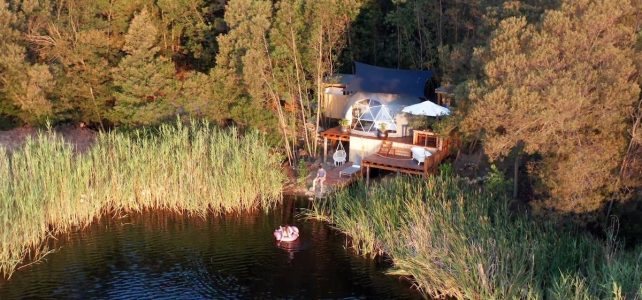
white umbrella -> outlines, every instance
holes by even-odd
[[[450,115],[450,110],[447,108],[436,104],[430,101],[425,101],[420,103],[404,107],[402,110],[403,112],[415,115],[420,115],[436,117],[446,115]]]

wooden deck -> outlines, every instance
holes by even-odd
[[[344,164],[336,167],[332,166],[326,168],[327,172],[325,184],[327,187],[336,188],[343,187],[348,185],[357,180],[361,177],[361,173],[357,173],[351,176],[340,176],[341,171],[348,168],[352,166],[353,162],[348,162]]]
[[[414,145],[412,136],[397,138],[393,137],[389,137],[385,140],[390,142],[394,145],[391,149],[364,157],[361,161],[361,170],[366,176],[366,181],[369,181],[370,169],[379,169],[389,171],[416,175],[427,176],[435,172],[438,166],[446,157],[449,154],[451,143],[449,139],[442,140],[441,149],[431,148],[432,155],[426,158],[423,164],[418,164],[416,160],[413,160],[409,149]],[[337,141],[350,141],[351,136],[368,139],[379,140],[383,140],[374,136],[361,134],[354,132],[341,132],[340,127],[334,127],[322,132],[321,135],[324,139],[324,161],[326,161],[328,140]],[[340,167],[334,169],[328,173],[327,186],[334,186],[340,182],[349,181],[345,184],[348,184],[357,178],[346,178],[343,180],[339,176]],[[349,167],[351,163],[347,163],[341,167],[345,168]],[[336,177],[336,183],[332,181],[331,177]],[[336,172],[335,176],[330,175]]]
[[[450,141],[446,140],[443,145],[443,149],[433,152],[431,156],[425,158],[425,160],[421,165],[409,155],[397,155],[398,152],[392,151],[388,153],[395,153],[391,155],[372,154],[363,158],[361,163],[362,169],[366,175],[366,181],[369,182],[370,173],[370,169],[380,169],[389,171],[416,175],[427,176],[434,173],[437,169],[438,165],[448,156],[450,149]]]
[[[424,175],[424,165],[418,165],[416,161],[411,158],[413,157],[402,156],[396,155],[384,156],[380,154],[373,154],[366,157],[362,160],[362,167],[367,169],[372,168],[387,170],[389,171],[406,173],[418,175]]]
[[[358,172],[350,176],[341,176],[341,171],[351,167],[353,164],[352,162],[348,162],[342,165],[336,166],[331,164],[323,166],[326,171],[326,179],[322,187],[318,186],[313,190],[311,187],[308,191],[310,196],[314,196],[317,198],[322,198],[326,196],[329,192],[338,190],[347,186],[358,180],[362,177],[362,172]]]
[[[355,131],[342,132],[340,127],[334,127],[319,133],[323,139],[323,162],[327,161],[328,151],[328,141],[332,142],[332,147],[334,147],[335,143],[339,141],[344,142],[349,142],[351,136],[361,138],[373,140],[378,140],[383,141],[384,139],[379,138],[373,135],[361,134]],[[413,144],[413,136],[407,136],[405,137],[389,137],[384,140],[391,141],[389,142],[411,145]]]

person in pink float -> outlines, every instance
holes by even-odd
[[[279,228],[275,230],[273,234],[275,237],[277,241],[293,241],[297,239],[299,235],[299,231],[297,227],[296,226],[292,226],[286,225],[285,227],[281,226],[279,226]]]

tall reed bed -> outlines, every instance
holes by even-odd
[[[367,188],[362,184],[338,193],[329,200],[315,203],[309,215],[326,221],[353,238],[353,244],[361,253],[370,255],[385,252],[393,259],[395,266],[393,273],[411,275],[420,289],[427,295],[434,297],[450,296],[461,299],[634,299],[642,297],[642,247],[624,252],[611,233],[605,242],[575,230],[557,228],[551,224],[533,220],[526,215],[510,212],[508,198],[498,187],[503,183],[492,182],[484,188],[472,186],[454,176],[435,176],[426,180],[405,177],[384,180]]]
[[[205,215],[208,211],[225,212],[269,206],[280,200],[284,177],[280,171],[280,156],[269,147],[259,133],[240,134],[234,129],[222,130],[205,123],[190,125],[162,126],[158,129],[137,131],[129,133],[101,133],[91,149],[83,153],[74,153],[73,148],[53,133],[45,133],[27,141],[23,148],[10,153],[0,146],[0,273],[7,277],[26,259],[39,259],[46,251],[44,246],[47,236],[84,226],[104,214],[149,209],[161,209]]]

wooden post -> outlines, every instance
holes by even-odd
[[[424,170],[424,178],[427,178],[429,171],[429,166],[431,162],[432,156],[432,155],[428,157],[424,160],[423,172]]]
[[[323,160],[322,164],[325,164],[327,160],[327,144],[328,140],[327,137],[324,136],[324,145]]]
[[[427,168],[428,161],[427,160],[429,159],[424,159],[423,168],[423,177],[426,178],[427,176],[428,171]]]
[[[370,167],[371,166],[367,165],[366,170],[366,186],[369,186],[370,174]]]

